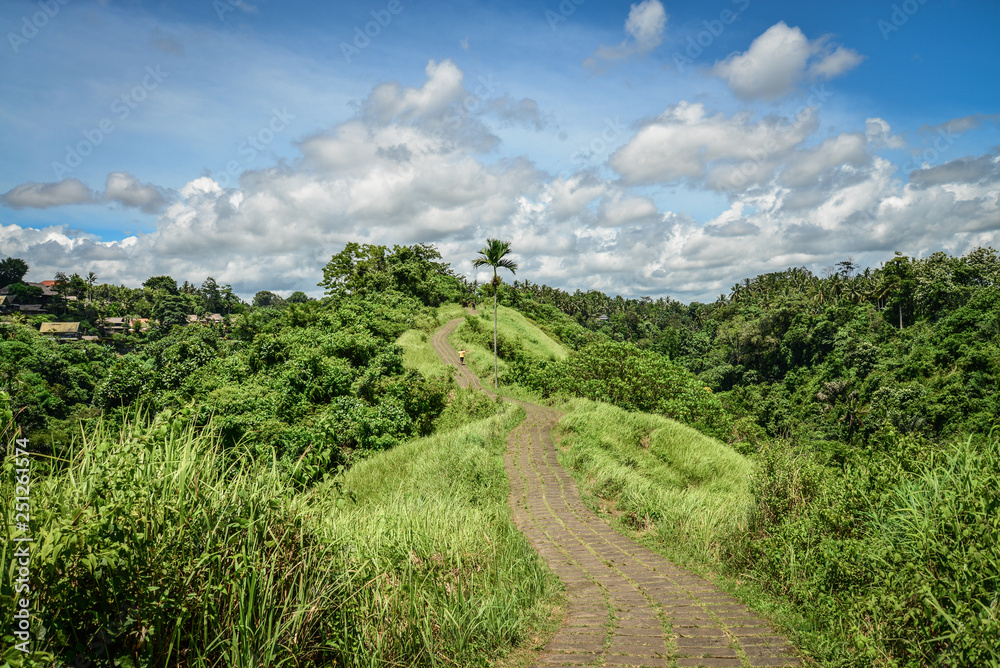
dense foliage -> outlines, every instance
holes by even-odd
[[[167,443],[174,415],[183,414],[193,438],[211,438],[221,466],[269,463],[282,483],[300,491],[365,458],[439,429],[494,414],[497,406],[456,390],[445,376],[406,368],[397,339],[405,331],[429,332],[441,324],[432,306],[474,298],[516,308],[542,328],[530,342],[524,320],[499,324],[500,382],[545,396],[576,396],[673,418],[724,442],[753,463],[744,522],[733,532],[714,520],[698,553],[726,572],[793,606],[806,620],[798,639],[828,666],[990,665],[1000,663],[996,638],[1000,630],[1000,445],[992,434],[1000,412],[1000,258],[993,249],[978,249],[961,258],[939,253],[917,260],[898,254],[873,271],[843,261],[820,277],[801,267],[750,278],[709,304],[574,293],[523,282],[471,287],[453,273],[432,246],[376,246],[351,243],[324,268],[324,300],[260,291],[248,306],[210,278],[198,287],[163,276],[150,278],[141,289],[99,285],[94,275],[59,277],[54,318],[82,320],[89,331],[110,315],[153,317],[155,326],[95,342],[56,342],[38,335],[39,318],[10,317],[0,325],[0,417],[30,437],[41,453],[69,454],[73,438],[100,428],[104,444],[111,432],[155,434],[155,443]],[[477,347],[470,364],[484,364],[495,335],[486,317],[469,317],[456,334]],[[283,540],[306,540],[297,533],[280,533],[287,517],[265,514],[222,538],[244,542],[254,521]],[[655,476],[637,475],[647,500],[634,512],[665,520],[648,499],[673,498],[653,490]],[[124,437],[99,452],[141,457],[139,444],[154,441]],[[21,265],[11,260],[1,268],[17,294],[28,296]],[[96,567],[86,552],[75,553],[74,578],[92,577]],[[617,435],[613,451],[628,460],[637,427]],[[189,314],[226,313],[225,324],[187,324]],[[588,422],[586,442],[599,443],[607,419]],[[101,516],[106,538],[119,529],[118,519]],[[624,474],[613,457],[600,466]],[[653,437],[651,457],[667,448]]]
[[[506,433],[521,416],[509,406],[501,414],[435,438],[418,440],[368,460],[303,494],[273,462],[245,450],[236,453],[197,425],[192,411],[164,411],[148,424],[138,416],[118,432],[106,423],[87,431],[64,470],[45,476],[43,459],[32,453],[34,544],[31,550],[33,652],[26,655],[14,648],[14,605],[3,605],[0,661],[11,666],[269,666],[490,665],[526,639],[551,591],[553,580],[510,518],[502,459]],[[5,503],[0,558],[6,566],[14,561],[13,503]],[[14,495],[14,459],[3,462],[0,496]],[[14,577],[0,581],[0,599],[13,601]]]
[[[538,313],[540,303],[558,307],[591,332],[623,343],[615,359],[625,379],[594,385],[593,396],[614,401],[613,389],[642,375],[624,364],[634,349],[684,367],[712,390],[732,420],[724,439],[759,463],[753,490],[756,506],[750,528],[730,536],[718,556],[733,575],[755,581],[780,599],[792,602],[818,632],[806,641],[829,662],[857,665],[985,665],[1000,662],[995,639],[1000,617],[1000,536],[994,515],[998,505],[995,440],[987,438],[1000,416],[1000,263],[995,250],[980,248],[961,258],[939,253],[918,260],[897,254],[878,269],[861,271],[848,260],[819,277],[800,267],[747,279],[711,304],[682,304],[669,300],[610,298],[596,292],[570,294],[545,286],[517,284],[500,296],[505,303]]]
[[[444,377],[426,378],[402,365],[402,351],[394,342],[402,332],[415,326],[429,331],[438,325],[434,312],[427,307],[464,288],[432,246],[399,247],[355,271],[351,291],[337,290],[324,301],[310,300],[300,293],[284,300],[271,293],[258,293],[256,306],[227,307],[238,302],[229,289],[208,278],[199,289],[166,276],[151,277],[140,290],[89,284],[74,274],[55,286],[66,296],[91,295],[87,300],[58,302],[64,317],[86,316],[89,312],[149,314],[156,326],[95,342],[58,342],[43,336],[18,314],[0,326],[0,383],[11,398],[17,426],[42,450],[61,452],[79,432],[79,421],[102,419],[124,424],[137,405],[155,414],[166,409],[191,409],[200,425],[212,424],[228,447],[241,443],[260,453],[274,452],[287,470],[294,469],[303,482],[318,478],[364,453],[383,450],[412,437],[427,435],[445,406],[449,383]],[[230,312],[224,324],[189,324],[189,313]],[[327,274],[355,251],[378,255],[378,248],[353,244],[333,258]]]

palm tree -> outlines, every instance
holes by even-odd
[[[480,256],[473,261],[474,268],[489,266],[493,268],[494,276],[492,281],[494,296],[494,379],[495,389],[498,389],[497,355],[497,290],[501,280],[497,273],[497,268],[506,268],[514,275],[518,267],[517,263],[504,257],[510,252],[510,242],[493,239],[487,239],[487,245],[478,252]]]
[[[88,288],[88,295],[87,297],[88,303],[92,301],[92,293],[93,287],[97,279],[97,275],[93,271],[89,271],[86,281]]]

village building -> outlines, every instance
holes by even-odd
[[[77,340],[81,338],[80,322],[47,322],[41,324],[40,333],[45,336],[50,336],[62,340]]]

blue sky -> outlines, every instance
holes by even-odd
[[[43,280],[58,271],[96,272],[102,281],[133,285],[162,272],[197,283],[210,275],[248,297],[259,289],[315,294],[323,264],[347,242],[435,243],[457,270],[471,275],[470,260],[488,236],[511,240],[526,279],[565,288],[709,300],[746,276],[803,265],[818,272],[848,257],[873,266],[899,250],[916,256],[996,244],[1000,220],[1000,41],[1000,4],[983,0],[816,3],[739,0],[711,2],[577,2],[434,3],[406,0],[351,3],[219,0],[141,2],[5,1],[0,19],[0,256],[23,257],[33,267],[28,279]]]

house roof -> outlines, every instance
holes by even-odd
[[[54,297],[59,295],[43,282],[25,282],[26,285],[37,287],[42,290],[42,296],[49,297]],[[6,295],[10,293],[10,289],[11,285],[8,285],[0,289],[0,294]]]
[[[50,333],[78,333],[80,328],[80,322],[47,322],[41,324],[40,332],[43,334]]]
[[[103,322],[107,325],[123,325],[125,321],[125,317],[104,317]]]

